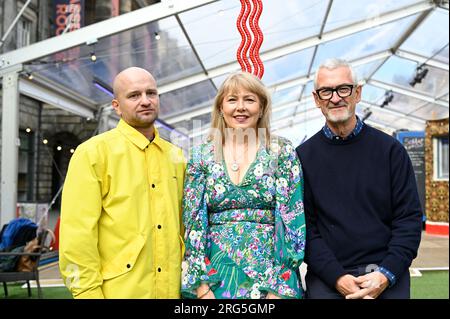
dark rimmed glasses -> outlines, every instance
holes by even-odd
[[[332,97],[334,92],[336,92],[339,97],[344,98],[349,96],[353,93],[353,89],[358,86],[357,85],[351,84],[343,84],[333,88],[327,88],[329,87],[322,88],[315,90],[316,93],[321,100],[330,100]]]

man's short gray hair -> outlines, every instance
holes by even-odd
[[[339,67],[346,67],[350,69],[352,81],[356,84],[358,80],[357,77],[356,73],[350,63],[343,59],[335,58],[329,58],[320,64],[316,71],[314,79],[314,88],[317,89],[317,84],[318,72],[320,68],[325,68],[329,70],[333,70]]]

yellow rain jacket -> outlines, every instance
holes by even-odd
[[[161,138],[155,127],[155,137],[152,142],[121,119],[116,128],[92,138],[78,146],[70,162],[62,196],[60,232],[60,270],[65,283],[75,298],[180,298],[180,278],[183,249],[181,213],[185,160],[181,150]]]

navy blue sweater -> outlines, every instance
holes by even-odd
[[[305,260],[308,265],[308,271],[312,271],[331,287],[334,287],[337,279],[348,272],[347,270],[374,264],[389,270],[398,278],[408,269],[412,261],[416,256],[421,237],[422,215],[412,164],[404,147],[394,138],[365,124],[362,130],[355,138],[347,140],[332,140],[325,137],[322,130],[298,147],[297,152],[302,165],[305,183],[305,196],[304,200],[307,230]]]

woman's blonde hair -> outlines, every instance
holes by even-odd
[[[225,130],[227,127],[222,114],[222,104],[226,95],[230,94],[236,94],[239,90],[244,89],[258,96],[260,104],[260,110],[261,114],[257,124],[257,134],[263,130],[264,134],[263,136],[258,136],[267,148],[270,143],[270,127],[271,105],[271,98],[269,92],[261,80],[251,73],[241,71],[239,72],[233,73],[227,77],[220,87],[214,101],[211,119],[211,129],[208,136],[208,141],[213,141],[217,149],[221,149],[223,144],[225,141]]]

